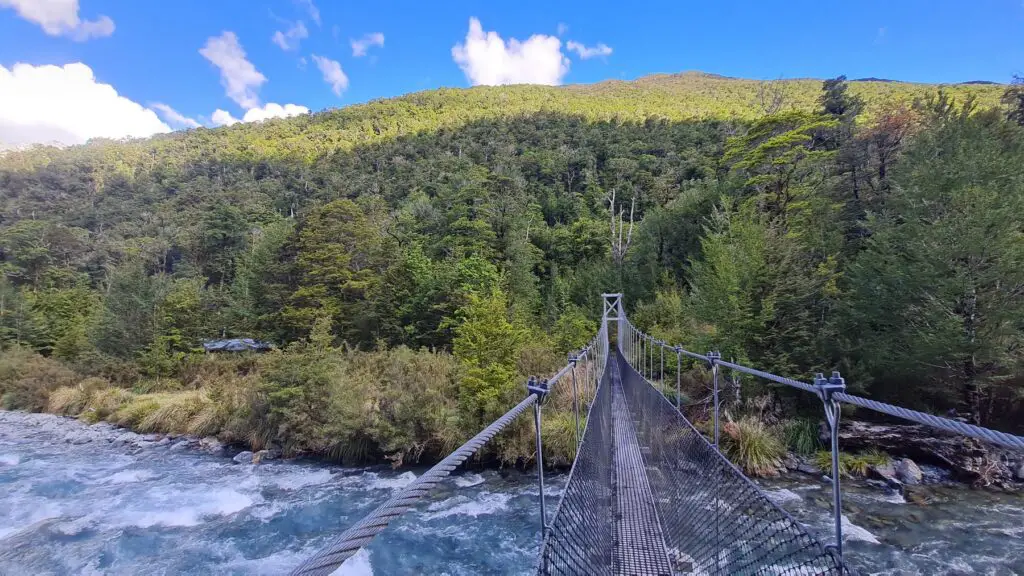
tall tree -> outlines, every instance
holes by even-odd
[[[933,107],[928,129],[918,135],[898,167],[893,192],[884,213],[868,222],[872,238],[849,272],[853,296],[848,309],[855,327],[847,331],[853,352],[871,366],[877,379],[886,382],[917,382],[916,390],[934,389],[934,383],[948,385],[960,399],[959,407],[976,423],[983,421],[991,387],[1019,371],[1024,357],[1024,229],[1020,215],[1024,209],[1024,134],[992,113],[971,114],[968,109],[943,103]]]

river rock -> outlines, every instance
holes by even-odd
[[[252,462],[257,464],[263,461],[267,461],[274,460],[280,457],[281,453],[277,450],[261,450],[254,453],[252,458]]]
[[[1021,461],[1017,466],[1014,472],[1014,476],[1016,480],[1024,482],[1024,461]]]
[[[954,479],[980,486],[1006,486],[1012,479],[1013,473],[1009,467],[999,459],[999,451],[975,439],[946,433],[932,428],[919,425],[886,425],[855,421],[846,421],[841,425],[839,433],[840,445],[844,451],[854,452],[878,449],[895,456],[912,459],[915,463],[925,463],[949,470],[954,474]]]
[[[884,481],[885,485],[892,488],[902,489],[903,482],[898,478],[898,474],[896,468],[892,462],[887,462],[882,465],[873,465],[869,467],[869,475],[880,480]]]
[[[786,470],[797,470],[800,464],[800,460],[796,455],[791,452],[788,452],[783,462]]]
[[[819,476],[821,472],[819,468],[811,463],[806,459],[800,459],[800,460],[795,470],[802,473],[815,476]]]
[[[234,456],[233,461],[239,464],[250,464],[254,462],[254,456],[253,452],[249,451],[243,451]]]
[[[202,438],[199,442],[199,449],[206,452],[216,455],[221,455],[224,450],[224,445],[214,437],[209,436]]]
[[[912,485],[919,484],[922,479],[922,471],[912,459],[904,458],[899,460],[893,465],[896,477],[901,483]]]

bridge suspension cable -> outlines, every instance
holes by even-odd
[[[472,438],[358,522],[350,527],[314,555],[306,560],[290,573],[294,576],[325,576],[333,572],[361,548],[367,545],[395,519],[405,513],[428,495],[442,481],[530,407],[534,407],[536,434],[538,438],[537,469],[540,486],[541,524],[545,526],[543,479],[542,448],[540,442],[540,406],[547,391],[569,373],[576,383],[576,366],[584,361],[588,374],[597,375],[604,372],[604,362],[607,355],[607,325],[602,323],[602,328],[589,345],[576,354],[571,355],[569,363],[549,379],[538,382],[531,378],[529,393],[522,401],[482,430]],[[575,421],[579,422],[579,401],[574,403],[577,413]],[[545,393],[537,393],[542,388]]]
[[[663,342],[636,328],[626,317],[620,294],[604,294],[604,311],[599,332],[586,348],[569,356],[569,363],[548,380],[530,379],[522,401],[295,569],[293,575],[328,575],[434,489],[446,477],[528,409],[533,408],[542,546],[537,565],[538,574],[659,574],[689,572],[715,573],[850,574],[843,560],[838,430],[842,402],[1009,448],[1024,450],[1024,438],[848,394],[841,374],[817,375],[812,384],[723,360],[718,352],[700,354]],[[830,432],[835,543],[825,547],[740,472],[719,450],[719,380],[721,367],[815,394],[821,399]],[[545,502],[541,407],[553,385],[571,376],[576,453],[565,489],[549,525]],[[681,369],[683,357],[707,363],[712,373],[711,395],[714,429],[710,442],[682,413]],[[676,353],[675,402],[665,396],[665,354]],[[611,350],[609,322],[616,322],[616,351]],[[584,394],[593,385],[594,396],[585,408]],[[581,433],[580,409],[588,410]]]
[[[685,356],[708,364],[713,374],[713,398],[714,446],[719,445],[719,398],[718,375],[719,368],[726,368],[818,395],[822,401],[830,433],[830,449],[832,465],[831,481],[833,485],[833,511],[835,531],[835,548],[842,556],[842,530],[838,432],[841,403],[846,403],[955,434],[970,437],[1010,449],[1024,450],[1024,437],[994,430],[845,393],[845,381],[837,371],[827,378],[821,374],[817,374],[812,384],[723,360],[718,352],[710,352],[704,355],[689,351],[679,346],[670,346],[635,327],[623,313],[621,316],[623,339],[631,347],[626,358],[633,358],[633,365],[639,364],[645,368],[647,364],[648,348],[655,346],[675,351],[679,357]],[[679,392],[677,372],[677,409]],[[653,369],[648,372],[653,383]]]

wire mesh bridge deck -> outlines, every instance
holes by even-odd
[[[714,575],[807,575],[851,573],[843,561],[838,426],[842,402],[1016,450],[1024,450],[1024,438],[844,393],[845,381],[835,372],[829,379],[819,374],[810,384],[722,360],[716,351],[703,355],[667,345],[638,330],[626,317],[619,294],[605,294],[601,329],[588,346],[570,357],[568,364],[548,380],[529,379],[526,398],[295,569],[292,574],[326,576],[436,487],[443,479],[532,406],[533,410],[542,543],[535,571],[541,575],[651,576]],[[827,546],[774,503],[718,450],[718,379],[720,367],[819,395],[831,435],[834,541]],[[543,401],[552,387],[572,385],[577,453],[560,502],[552,517],[546,512],[541,418]],[[680,411],[679,377],[683,357],[707,363],[712,375],[714,430],[709,440]],[[664,381],[666,350],[676,358],[675,406],[646,375],[659,374]],[[608,327],[613,322],[617,329],[613,340]]]
[[[538,569],[539,574],[589,574],[661,576],[709,574],[843,574],[847,572],[838,557],[805,531],[802,526],[775,505],[720,454],[657,389],[632,368],[620,352],[611,354],[589,415],[582,445],[555,517],[547,531]]]

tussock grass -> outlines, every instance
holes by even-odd
[[[107,420],[119,426],[136,429],[143,420],[150,414],[160,408],[160,401],[151,394],[144,394],[142,395],[134,396],[127,402],[115,411]]]
[[[839,457],[839,471],[841,475],[849,477],[856,476],[862,477],[867,475],[872,466],[883,466],[889,462],[890,458],[885,454],[876,450],[871,450],[856,454],[840,452]],[[831,453],[827,451],[820,451],[815,456],[815,465],[825,474],[831,474]]]
[[[761,477],[777,475],[786,451],[785,445],[775,431],[756,418],[747,416],[724,424],[721,429],[722,433],[721,439],[727,455],[749,475]]]
[[[84,410],[88,402],[89,394],[77,386],[66,386],[57,389],[50,393],[47,406],[47,411],[54,414],[66,416],[77,416]]]
[[[803,455],[809,455],[814,453],[820,449],[822,445],[819,439],[818,426],[816,422],[809,420],[793,420],[785,425],[784,432],[786,443],[793,452]]]
[[[184,392],[152,395],[152,400],[156,402],[157,408],[148,412],[138,422],[135,430],[143,432],[187,433],[194,418],[198,415],[208,406],[213,406],[203,391],[188,391]]]
[[[110,387],[93,391],[90,395],[85,408],[82,414],[84,420],[94,423],[103,420],[107,420],[126,404],[130,402],[135,396],[132,392],[121,388]]]

